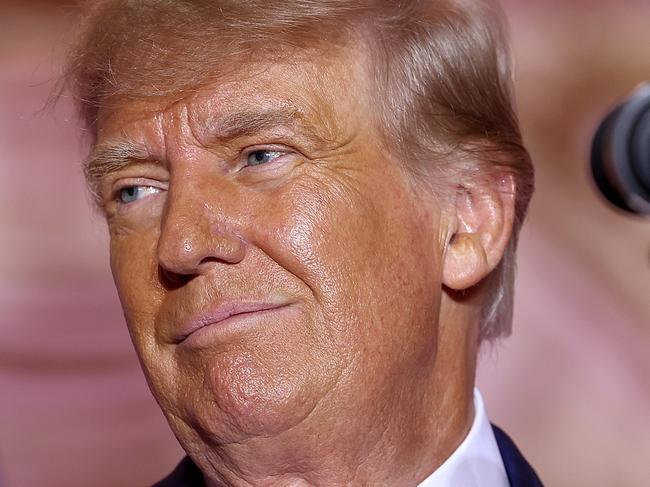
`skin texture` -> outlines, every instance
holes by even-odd
[[[111,233],[111,266],[132,338],[151,388],[180,443],[200,467],[210,485],[414,485],[430,474],[459,444],[471,424],[478,313],[484,291],[474,286],[494,268],[510,235],[512,198],[477,182],[445,202],[415,182],[403,163],[386,152],[372,120],[372,95],[362,63],[349,54],[322,56],[318,64],[303,63],[245,64],[239,71],[182,97],[124,101],[101,113],[95,156],[119,144],[132,145],[137,155],[100,170],[98,191]],[[238,316],[209,326],[182,342],[180,338],[198,318],[226,302],[271,302],[275,309]],[[270,150],[272,161],[251,166],[254,150]],[[125,189],[137,187],[137,200],[119,203]]]

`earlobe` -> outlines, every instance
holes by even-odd
[[[443,285],[458,291],[473,287],[490,274],[501,260],[512,234],[515,210],[515,182],[511,174],[503,175],[497,180],[489,177],[461,187],[457,195],[454,207],[453,227],[445,250],[443,264]]]
[[[443,284],[450,288],[458,291],[470,288],[479,282],[490,272],[486,254],[484,249],[477,234],[467,233],[457,233],[453,237],[449,244],[445,256],[443,268]]]

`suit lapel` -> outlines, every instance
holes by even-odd
[[[201,472],[188,456],[186,456],[169,476],[153,485],[152,487],[205,487],[205,483]]]
[[[494,425],[492,426],[497,443],[502,458],[511,487],[543,487],[542,483],[533,469],[519,451],[514,443],[501,429]]]

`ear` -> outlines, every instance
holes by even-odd
[[[501,260],[512,234],[514,221],[516,186],[513,175],[508,172],[462,183],[456,195],[443,260],[443,284],[450,288],[458,291],[467,289],[477,284],[491,273]]]

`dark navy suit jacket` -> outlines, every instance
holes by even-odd
[[[493,425],[493,430],[503,461],[511,487],[542,487],[542,484],[535,472],[519,451],[512,440],[499,428]],[[206,487],[201,473],[194,463],[187,456],[169,476],[154,485],[153,487]]]

